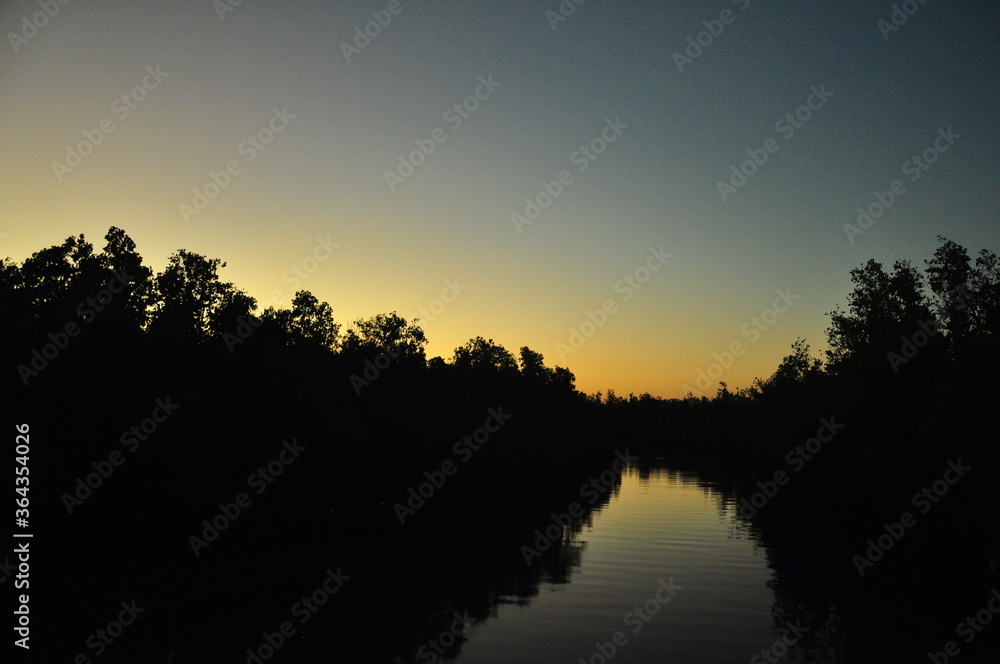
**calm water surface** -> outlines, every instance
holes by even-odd
[[[544,579],[538,595],[529,603],[518,603],[515,598],[501,598],[494,618],[473,626],[457,660],[460,664],[584,662],[602,663],[607,654],[617,663],[749,662],[763,650],[769,650],[773,660],[823,662],[843,661],[829,649],[818,648],[806,638],[798,639],[785,628],[787,614],[778,605],[770,584],[774,573],[766,564],[764,551],[748,538],[733,509],[712,486],[698,480],[695,475],[660,468],[630,469],[623,474],[619,494],[584,527],[577,541],[582,553],[567,584]],[[681,587],[671,596],[661,589],[661,581]],[[650,609],[646,622],[635,611],[645,606]],[[782,638],[795,642],[787,649]],[[613,644],[616,631],[620,645]]]

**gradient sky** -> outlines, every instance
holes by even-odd
[[[971,250],[1000,249],[997,178],[1000,5],[994,2],[928,0],[886,39],[877,22],[891,20],[891,2],[586,1],[552,28],[559,2],[439,2],[400,0],[388,24],[348,61],[341,45],[391,4],[387,0],[285,3],[245,0],[221,14],[210,0],[149,3],[74,0],[43,22],[39,2],[15,0],[1,6],[0,84],[3,206],[1,254],[21,262],[33,252],[82,232],[99,250],[109,225],[126,229],[153,270],[162,269],[169,254],[182,247],[229,263],[221,274],[266,305],[289,306],[296,285],[282,275],[312,255],[320,237],[340,246],[299,285],[331,304],[340,323],[393,310],[407,317],[432,304],[451,279],[466,288],[432,320],[424,319],[430,354],[450,358],[455,347],[480,334],[514,351],[525,344],[576,373],[578,388],[677,397],[735,341],[746,349],[719,377],[735,388],[770,374],[798,335],[824,349],[828,312],[850,292],[849,270],[873,257],[886,263],[905,256],[922,266],[943,233]],[[884,215],[851,244],[843,228],[897,178],[907,187]],[[716,183],[771,138],[778,149],[724,202]],[[185,220],[180,208],[233,159],[241,170],[202,212]],[[574,179],[520,234],[511,219],[565,169]],[[447,139],[392,192],[384,176],[436,130]],[[52,166],[107,118],[114,127],[72,171],[57,176]],[[902,168],[950,127],[959,136],[914,183]],[[560,357],[560,345],[609,298],[617,308],[582,346]],[[726,9],[732,21],[680,72],[674,57]],[[743,328],[787,287],[799,298],[754,340]],[[600,135],[608,118],[628,125],[581,173],[575,152]],[[628,300],[619,281],[645,264],[652,246],[672,255]],[[832,93],[793,134],[776,122],[807,102],[812,85]],[[459,126],[446,111],[476,92],[479,76],[500,83]],[[120,97],[150,78],[147,67],[168,73],[125,117]],[[276,108],[294,116],[260,152],[243,141],[269,126]]]

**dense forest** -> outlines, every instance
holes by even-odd
[[[991,250],[976,255],[945,237],[922,269],[900,259],[888,269],[872,259],[850,273],[854,288],[829,314],[828,349],[821,358],[800,338],[770,376],[735,390],[720,382],[716,395],[678,399],[579,393],[569,368],[546,366],[543,355],[525,346],[516,354],[478,335],[446,358],[428,357],[421,323],[388,312],[348,323],[337,322],[332,306],[303,289],[286,308],[258,310],[255,299],[218,275],[226,263],[181,249],[154,275],[125,231],[111,227],[100,252],[81,235],[0,267],[8,423],[30,422],[35,453],[33,518],[48,538],[54,573],[42,592],[62,609],[52,627],[82,645],[90,628],[77,622],[94,597],[129,597],[138,592],[164,616],[194,616],[191,630],[164,642],[162,657],[219,641],[218,655],[231,658],[288,610],[297,589],[315,585],[327,567],[353,576],[324,619],[353,625],[363,604],[388,614],[423,616],[429,634],[448,622],[454,593],[465,593],[476,620],[486,619],[497,594],[532,595],[542,574],[566,575],[581,517],[566,529],[566,537],[513,579],[499,570],[522,557],[520,546],[497,546],[497,542],[527,542],[587,476],[609,466],[618,451],[697,470],[726,488],[747,530],[765,547],[780,541],[780,565],[824,613],[833,606],[863,634],[875,605],[897,617],[899,631],[946,641],[955,605],[975,604],[1000,563],[1000,501],[994,487],[1000,461],[991,410],[1000,395],[1000,262]],[[337,643],[345,661],[411,656],[425,633]],[[251,497],[226,526],[213,536],[211,519],[243,492]],[[390,605],[363,580],[377,569],[385,586],[410,599]],[[424,559],[419,575],[401,558],[416,550],[444,552]],[[907,509],[919,522],[895,537]],[[490,582],[472,589],[467,578],[485,571]],[[324,652],[319,631],[302,651]],[[108,653],[107,661],[139,654],[123,649]],[[886,532],[895,539],[891,547],[873,547]]]

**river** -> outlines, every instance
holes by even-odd
[[[693,474],[654,467],[630,467],[623,474],[619,491],[603,509],[595,512],[573,543],[580,553],[566,580],[543,577],[538,594],[528,603],[513,597],[499,597],[494,617],[472,626],[457,661],[462,664],[585,662],[597,664],[607,661],[639,664],[737,662],[843,662],[832,644],[817,645],[815,624],[788,618],[772,590],[775,572],[767,566],[766,552],[751,538],[744,523],[736,517],[734,506],[716,487]]]

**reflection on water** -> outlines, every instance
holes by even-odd
[[[159,566],[155,584],[141,585],[161,549],[169,562],[186,542],[190,519],[171,517],[172,505],[128,530],[82,517],[70,524],[108,544],[51,569],[61,596],[112,608],[127,596],[150,606],[148,619],[104,655],[101,662],[164,661],[171,652],[175,662],[250,661],[246,651],[272,637],[307,593],[312,593],[331,568],[350,576],[332,599],[301,623],[271,661],[408,663],[455,659],[461,664],[488,662],[713,662],[850,663],[917,661],[931,648],[943,649],[960,618],[983,608],[990,597],[988,587],[967,605],[939,602],[934,615],[911,600],[927,583],[900,597],[896,578],[885,575],[859,592],[829,572],[838,562],[853,572],[849,557],[826,543],[838,535],[825,519],[813,517],[822,542],[801,534],[811,505],[804,506],[802,519],[755,520],[752,528],[738,512],[738,482],[638,463],[619,475],[607,472],[611,459],[561,460],[525,467],[516,454],[513,467],[492,463],[466,467],[412,520],[401,526],[378,481],[383,465],[374,466],[365,481],[348,485],[337,510],[309,511],[305,493],[272,494],[200,559]],[[70,661],[95,626],[78,624],[83,607],[67,606],[60,627],[72,631],[58,660]],[[985,632],[964,649],[959,663],[1000,660],[989,656],[990,636]],[[592,493],[586,478],[594,478],[605,490]],[[47,606],[58,607],[54,596],[41,595]],[[131,496],[136,489],[107,487]],[[539,555],[525,556],[525,548],[537,548]],[[907,658],[896,656],[909,643]]]
[[[542,576],[538,594],[530,603],[502,599],[494,618],[475,626],[458,659],[461,664],[524,662],[601,662],[613,657],[616,662],[721,662],[754,661],[813,662],[843,661],[835,654],[835,644],[826,642],[832,626],[814,624],[812,614],[787,598],[775,598],[773,575],[764,554],[735,515],[735,504],[717,488],[691,474],[661,468],[633,467],[624,472],[618,494],[569,541],[574,560],[564,577]]]

